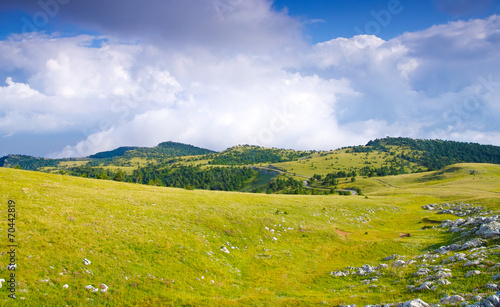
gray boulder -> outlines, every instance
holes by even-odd
[[[479,238],[475,238],[475,239],[470,240],[466,242],[461,246],[460,250],[464,250],[468,249],[482,246],[484,244],[484,240],[483,240]]]
[[[418,298],[413,300],[405,302],[402,305],[402,307],[427,307],[430,305]]]
[[[467,306],[470,307],[500,307],[500,292],[497,292],[497,293],[481,301]]]
[[[495,221],[486,224],[482,224],[479,230],[475,232],[477,236],[478,235],[484,238],[492,238],[496,236],[500,235],[500,223]]]
[[[481,274],[481,271],[477,270],[473,270],[468,272],[465,274],[465,277],[469,277],[479,275]]]
[[[493,283],[489,283],[485,285],[485,289],[486,288],[490,290],[499,290],[499,288],[497,284]]]
[[[464,298],[458,295],[454,295],[452,296],[447,296],[441,299],[440,302],[442,304],[455,304],[464,301]]]
[[[412,291],[426,291],[430,290],[433,284],[433,282],[430,282],[428,281],[423,283],[418,287],[413,289]]]
[[[393,254],[393,255],[386,257],[381,260],[385,261],[388,261],[396,259],[398,256],[397,254]]]

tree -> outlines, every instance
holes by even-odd
[[[125,175],[121,169],[119,169],[117,173],[114,175],[113,180],[118,181],[124,181]]]

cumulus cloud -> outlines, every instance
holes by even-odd
[[[201,57],[193,57],[188,60],[190,67],[200,67],[195,76],[190,76],[189,80],[180,81],[173,103],[160,105],[155,109],[141,112],[125,123],[114,125],[104,132],[98,132],[76,146],[65,148],[63,155],[81,155],[104,146],[112,148],[131,140],[136,140],[135,144],[151,146],[165,140],[173,140],[201,145],[211,148],[221,150],[233,145],[246,143],[270,146],[312,148],[319,144],[330,147],[338,131],[334,115],[336,99],[336,95],[356,95],[347,80],[327,80],[314,76],[303,76],[298,73],[287,72],[269,62],[240,55],[240,56],[207,64]],[[177,70],[185,70],[174,66],[171,73],[175,75]],[[158,82],[153,76],[151,83]]]
[[[167,140],[178,141],[217,150],[238,144],[251,144],[300,149],[333,149],[341,146],[362,144],[372,139],[389,135],[478,141],[500,145],[498,119],[500,112],[499,40],[500,17],[455,22],[400,36],[388,41],[368,35],[334,39],[310,46],[305,45],[300,37],[300,25],[284,13],[272,11],[269,1],[222,1],[197,1],[199,9],[189,10],[190,1],[153,1],[147,7],[135,1],[123,1],[123,8],[111,6],[101,1],[89,1],[99,8],[100,16],[93,13],[79,2],[69,2],[57,17],[98,29],[108,34],[67,36],[41,33],[14,35],[0,43],[0,75],[8,76],[0,86],[0,135],[0,144],[11,144],[16,135],[34,135],[51,136],[72,134],[72,142],[44,149],[56,157],[83,156],[125,145],[152,146]],[[19,1],[19,5],[36,12],[36,3]],[[135,41],[140,32],[150,29],[142,41]],[[133,10],[138,13],[133,16],[124,14]],[[126,22],[133,20],[136,28]]]

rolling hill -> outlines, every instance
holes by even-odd
[[[437,170],[455,163],[500,163],[500,146],[437,140],[418,140],[407,138],[387,138],[370,141],[364,146],[356,146],[328,151],[300,151],[245,145],[234,146],[221,152],[216,152],[190,145],[172,142],[165,142],[151,148],[141,147],[121,147],[111,151],[98,153],[87,158],[55,160],[11,155],[0,159],[4,167],[12,167],[17,166],[23,169],[65,174],[77,176],[182,188],[265,193],[300,194],[324,194],[343,193],[347,190],[363,192],[356,180],[360,178],[416,173],[432,170]]]
[[[4,168],[0,168],[0,186],[5,213],[0,229],[5,233],[14,228],[12,242],[4,236],[0,258],[3,267],[15,261],[15,301],[7,297],[12,293],[8,282],[0,289],[2,306],[56,306],[60,305],[127,306],[177,306],[181,305],[212,306],[244,305],[263,306],[294,306],[354,304],[360,305],[404,302],[418,297],[429,303],[437,303],[454,293],[471,302],[474,295],[489,296],[496,292],[486,286],[499,269],[494,264],[499,262],[498,237],[478,239],[463,226],[459,232],[451,232],[440,226],[444,220],[456,220],[460,208],[478,208],[466,219],[486,223],[486,217],[498,213],[500,197],[500,166],[491,164],[455,164],[442,170],[393,176],[358,178],[366,196],[275,195],[168,188]],[[422,290],[424,283],[440,272],[449,273],[445,285],[434,280],[430,285],[436,290]],[[441,214],[421,208],[427,204],[453,209]],[[7,207],[15,209],[15,219],[7,220]],[[7,251],[7,244],[15,244],[15,260]],[[0,276],[8,281],[10,271],[2,269]],[[483,273],[474,277],[465,277],[473,269]],[[480,242],[480,248],[472,249],[469,242]],[[458,257],[466,257],[466,261],[446,262]],[[466,266],[467,261],[477,260],[476,265]],[[452,245],[465,250],[450,251]],[[443,252],[432,252],[440,247]]]

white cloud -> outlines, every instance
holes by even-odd
[[[499,144],[497,119],[500,115],[497,101],[500,95],[499,34],[500,17],[441,25],[420,32],[408,33],[389,41],[367,35],[335,39],[312,46],[305,46],[289,32],[284,36],[293,41],[287,48],[282,47],[285,42],[272,43],[280,29],[294,23],[281,13],[271,12],[268,1],[252,1],[227,12],[222,21],[214,12],[205,22],[237,24],[240,19],[257,21],[258,32],[265,33],[255,44],[265,43],[267,52],[251,48],[247,53],[235,43],[230,52],[222,52],[202,43],[165,48],[165,40],[157,44],[151,41],[131,43],[116,36],[91,36],[59,37],[55,35],[33,34],[13,46],[7,41],[0,42],[0,71],[10,76],[0,88],[0,134],[13,138],[19,133],[79,132],[83,137],[63,148],[46,148],[56,156],[82,156],[126,145],[152,146],[164,141],[173,140],[219,150],[233,145],[246,143],[300,149],[331,149],[342,146],[363,144],[371,139],[388,135],[480,141]],[[101,45],[92,47],[95,39],[103,40]],[[238,33],[227,29],[226,38]],[[270,24],[271,29],[267,33],[263,25]],[[246,21],[240,27],[249,27]],[[449,48],[440,46],[444,42]]]

